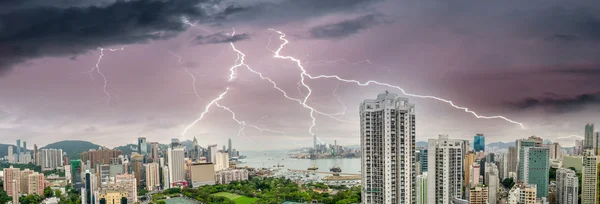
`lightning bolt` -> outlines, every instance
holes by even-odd
[[[205,114],[209,112],[211,106],[218,102],[218,101],[223,99],[226,94],[228,93],[229,89],[229,87],[226,87],[226,90],[220,94],[215,98],[209,102],[206,106],[204,110],[196,120],[195,120],[185,128],[181,134],[182,138],[183,139],[189,130],[191,128],[196,124],[202,120],[204,118]]]
[[[112,94],[107,90],[108,82],[107,78],[106,77],[102,72],[100,68],[100,64],[104,56],[104,50],[107,50],[113,52],[118,51],[122,51],[124,50],[126,46],[117,49],[113,49],[109,48],[110,49],[101,48],[97,48],[100,50],[100,54],[95,65],[88,72],[89,75],[92,80],[94,80],[93,75],[92,75],[94,71],[101,76],[104,82],[103,87],[103,91],[105,94],[105,99],[107,102],[107,104],[110,104],[110,97]]]
[[[193,90],[195,94],[198,99],[202,100],[202,98],[198,93],[197,89],[196,84],[197,79],[196,79],[195,75],[190,72],[189,69],[184,66],[182,62],[182,57],[169,50],[169,53],[174,56],[178,58],[178,61],[181,66],[185,71],[192,79],[192,84]]]
[[[310,75],[302,65],[301,61],[291,56],[284,56],[280,55],[281,50],[290,42],[285,38],[285,33],[274,29],[268,29],[279,34],[280,35],[279,39],[284,42],[279,45],[279,47],[274,53],[274,57],[276,58],[288,60],[294,62],[301,71],[301,83],[308,91],[304,98],[303,103],[306,107],[306,102],[310,96],[312,91],[309,86],[305,82],[305,78],[314,79],[335,79],[342,82],[353,83],[360,86],[368,86],[372,84],[389,87],[400,90],[404,95],[414,97],[428,99],[432,99],[446,103],[457,109],[462,110],[473,115],[477,118],[482,119],[501,119],[514,124],[518,125],[522,128],[525,128],[523,124],[519,122],[509,119],[504,116],[482,116],[473,111],[469,110],[467,107],[463,107],[455,105],[452,101],[434,96],[424,95],[419,95],[406,92],[404,89],[398,86],[372,80],[361,82],[357,80],[349,79],[345,79],[336,75],[322,75],[314,76]],[[313,111],[311,108],[311,114],[313,125],[309,129],[309,131],[312,135],[312,129],[315,125],[315,119],[313,115]]]

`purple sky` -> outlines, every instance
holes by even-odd
[[[502,115],[524,124],[526,129],[500,119],[484,120],[435,100],[407,97],[417,106],[417,140],[424,141],[442,134],[469,140],[477,133],[485,133],[487,142],[509,141],[534,135],[570,146],[582,135],[585,123],[600,123],[600,4],[596,1],[505,1],[501,2],[455,1],[408,2],[363,0],[270,0],[220,1],[182,0],[175,3],[142,3],[156,1],[103,1],[92,8],[90,1],[53,0],[54,4],[39,0],[26,0],[19,3],[0,3],[0,143],[13,143],[17,138],[41,146],[61,140],[86,140],[110,147],[136,142],[137,136],[164,143],[173,138],[190,139],[196,136],[202,145],[217,143],[222,146],[231,137],[239,150],[281,149],[312,145],[309,110],[286,98],[269,83],[242,67],[234,81],[229,81],[230,69],[236,62],[236,54],[229,42],[246,55],[246,65],[270,78],[291,97],[301,99],[308,90],[298,87],[301,71],[292,61],[274,58],[274,52],[282,42],[271,28],[283,31],[290,42],[279,54],[297,58],[310,75],[335,75],[364,82],[374,80],[400,86],[410,93],[437,96],[486,116]],[[395,89],[374,85],[364,87],[331,79],[306,79],[312,91],[308,105],[323,113],[337,113],[342,122],[317,114],[315,132],[326,143],[359,144],[358,104],[386,90],[401,93]],[[215,106],[182,137],[182,131],[198,117],[208,103],[227,88],[231,89],[219,103],[234,111],[238,119],[250,125],[288,133],[260,132],[248,126],[240,136],[239,124],[232,120],[231,114]],[[106,48],[99,67],[106,78],[110,101],[105,100],[104,81],[97,72],[88,73],[95,65],[101,53],[96,47]],[[192,81],[185,68],[195,75],[199,100],[194,93]],[[197,24],[193,27],[182,22],[182,16]],[[106,49],[118,49],[124,46],[124,50],[111,52]],[[235,27],[236,37],[228,36]],[[181,56],[182,66],[173,54]],[[142,9],[144,5],[157,10]]]

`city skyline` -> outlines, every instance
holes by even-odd
[[[413,2],[401,4],[391,1],[354,0],[348,3],[324,3],[314,0],[304,6],[291,0],[263,1],[240,1],[238,12],[204,11],[223,18],[185,13],[175,6],[168,8],[168,19],[154,19],[150,26],[132,25],[126,29],[113,22],[91,24],[91,30],[101,34],[79,35],[68,30],[57,32],[40,25],[40,31],[29,35],[27,28],[47,19],[54,20],[61,18],[31,15],[20,24],[2,21],[10,32],[0,42],[17,47],[0,58],[0,127],[1,143],[12,144],[14,140],[35,141],[40,146],[62,140],[84,140],[110,147],[119,146],[123,140],[135,142],[137,136],[164,143],[170,138],[191,139],[196,136],[202,144],[227,144],[228,137],[237,140],[237,149],[256,150],[289,146],[310,147],[313,139],[310,129],[312,123],[308,110],[294,101],[287,100],[271,83],[244,69],[239,68],[235,80],[230,80],[230,69],[236,62],[237,54],[227,42],[233,42],[238,50],[246,55],[245,63],[274,81],[293,98],[303,98],[309,91],[301,85],[299,90],[300,71],[294,62],[274,57],[274,52],[283,42],[277,33],[267,29],[274,28],[287,34],[289,43],[279,54],[299,58],[308,73],[334,75],[363,82],[375,80],[400,86],[410,93],[438,96],[486,116],[501,115],[524,124],[525,129],[501,119],[479,119],[440,101],[400,95],[419,105],[417,141],[425,141],[445,133],[456,139],[471,139],[474,133],[485,133],[487,143],[506,142],[535,135],[569,146],[574,146],[574,138],[584,137],[582,124],[600,122],[593,114],[600,97],[598,93],[598,34],[594,30],[600,4],[588,1],[575,2],[549,1],[542,5],[529,2],[516,1],[509,4],[458,1],[451,6],[441,2]],[[305,80],[313,91],[307,104],[322,112],[338,114],[342,122],[317,114],[314,134],[325,141],[346,145],[359,144],[359,116],[353,112],[364,98],[387,90],[400,93],[397,89],[376,85],[364,87],[331,79]],[[0,14],[10,19],[28,10],[51,5],[58,13],[70,7],[81,10],[82,22],[97,20],[87,12],[92,2],[84,1],[71,5],[41,1],[33,1],[19,5],[3,5]],[[215,106],[182,137],[182,131],[197,118],[208,103],[226,89],[230,88],[225,98],[218,103],[232,109],[240,121],[288,134],[254,130],[246,125],[245,134],[238,135],[240,124],[231,118],[231,113]],[[102,6],[139,3],[103,1]],[[69,42],[53,37],[73,35]],[[99,70],[108,79],[105,85]],[[557,22],[550,25],[541,22]]]

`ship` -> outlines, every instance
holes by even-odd
[[[329,170],[332,172],[342,172],[341,168],[338,166],[336,165]]]
[[[317,168],[315,164],[313,167],[309,167],[308,170],[318,170],[318,166]]]

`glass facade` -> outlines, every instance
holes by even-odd
[[[485,152],[485,138],[483,134],[476,134],[478,135],[474,136],[474,148],[475,152],[479,152],[481,151]]]

